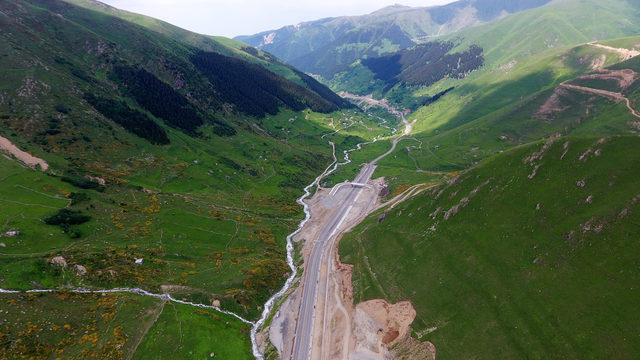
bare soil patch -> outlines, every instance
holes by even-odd
[[[610,51],[619,54],[621,57],[622,61],[624,61],[640,55],[640,51],[634,49],[616,48],[600,44],[594,43],[590,43],[589,45]]]
[[[567,107],[562,105],[561,98],[567,94],[566,90],[559,87],[554,90],[554,92],[537,111],[534,115],[535,117],[540,119],[549,120],[553,114],[561,112],[567,109]]]
[[[16,146],[8,139],[0,136],[0,151],[4,152],[14,157],[21,162],[27,166],[31,168],[35,169],[39,167],[42,171],[47,171],[49,167],[48,163],[42,159],[34,156],[20,149]]]
[[[363,357],[364,353],[372,357],[386,358],[389,348],[405,338],[409,334],[410,326],[416,316],[416,312],[410,302],[406,301],[400,302],[396,304],[390,304],[386,301],[381,299],[377,299],[361,303],[356,306],[354,320],[355,351],[354,358]]]
[[[613,80],[618,82],[619,87],[623,90],[625,90],[631,86],[638,78],[638,74],[634,71],[630,69],[614,70],[600,69],[592,74],[584,75],[577,79],[590,79],[609,80]]]

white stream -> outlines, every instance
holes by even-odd
[[[333,151],[333,162],[310,184],[304,188],[304,193],[301,197],[297,199],[297,203],[303,206],[305,217],[299,224],[297,230],[287,236],[287,262],[291,270],[291,273],[283,287],[266,302],[261,316],[259,320],[255,322],[250,321],[233,312],[227,311],[215,306],[190,302],[174,298],[169,294],[156,294],[140,288],[87,289],[81,288],[39,289],[35,289],[23,291],[0,289],[0,294],[39,293],[46,293],[67,292],[83,294],[127,293],[151,297],[180,304],[201,308],[214,310],[233,317],[247,324],[252,325],[251,333],[252,351],[256,359],[263,360],[264,357],[259,348],[257,341],[257,334],[271,312],[274,305],[291,287],[297,275],[297,268],[294,262],[294,254],[293,237],[298,234],[307,221],[309,220],[311,215],[304,200],[312,194],[311,189],[315,186],[319,186],[321,180],[330,174],[337,170],[338,166],[344,165],[350,163],[349,153],[353,151],[358,150],[366,143],[358,144],[356,148],[344,151],[344,162],[338,162],[335,153],[335,143],[329,142]]]
[[[215,306],[195,303],[177,299],[168,294],[157,294],[138,288],[119,288],[96,290],[81,288],[76,288],[66,289],[35,289],[24,291],[24,293],[46,293],[67,292],[82,294],[95,294],[118,293],[129,293],[138,295],[151,297],[180,304],[207,309],[211,309],[236,318],[244,323],[253,325],[254,323],[232,312],[224,310]],[[0,294],[14,294],[23,293],[22,291],[16,291],[12,290],[0,289]]]
[[[283,287],[265,303],[262,314],[259,320],[254,323],[251,332],[252,351],[255,358],[259,360],[264,360],[264,356],[260,349],[258,342],[257,335],[260,330],[271,313],[272,310],[277,301],[282,298],[291,287],[294,282],[298,272],[294,260],[294,249],[293,238],[300,232],[311,216],[308,205],[303,201],[312,194],[311,189],[320,184],[321,180],[336,170],[338,166],[350,163],[349,152],[356,149],[344,150],[344,162],[339,163],[335,155],[335,143],[329,142],[333,151],[333,162],[310,184],[304,188],[304,194],[296,202],[302,206],[305,215],[304,219],[300,222],[296,230],[286,237],[287,262],[291,272]],[[359,150],[362,144],[358,144],[357,147]]]
[[[259,360],[264,360],[264,356],[261,351],[257,339],[257,335],[271,313],[276,302],[284,296],[291,287],[294,282],[298,272],[294,260],[294,248],[293,239],[301,230],[311,216],[308,206],[304,201],[311,195],[313,187],[320,186],[320,181],[338,169],[338,167],[351,163],[350,153],[361,149],[363,145],[369,144],[380,140],[377,138],[372,141],[358,144],[354,149],[344,150],[344,161],[339,163],[335,153],[335,143],[329,142],[333,151],[333,162],[310,184],[303,189],[304,193],[296,202],[302,206],[305,215],[304,219],[300,222],[296,230],[287,236],[286,240],[287,262],[291,272],[283,287],[265,303],[261,316],[256,322],[250,321],[232,312],[224,310],[218,307],[210,305],[195,303],[177,299],[168,294],[158,294],[150,292],[140,288],[91,289],[81,288],[37,289],[22,291],[0,289],[0,294],[39,293],[46,293],[67,292],[83,294],[127,293],[151,297],[180,304],[201,308],[214,310],[233,317],[247,324],[253,325],[250,333],[253,353],[254,357]]]
[[[320,186],[320,182],[326,177],[334,172],[341,166],[351,163],[350,153],[354,151],[361,150],[362,146],[376,142],[381,139],[377,137],[371,141],[357,144],[353,149],[343,150],[344,162],[338,162],[335,152],[335,145],[332,141],[328,143],[332,146],[334,161],[310,184],[304,188],[304,193],[297,201],[303,208],[305,217],[299,224],[296,230],[287,236],[287,262],[291,270],[291,274],[286,281],[283,287],[266,302],[263,309],[262,315],[258,321],[254,323],[251,332],[252,349],[254,357],[258,360],[264,360],[264,356],[261,351],[258,342],[257,335],[260,330],[271,313],[276,302],[284,296],[290,289],[294,282],[298,272],[294,262],[294,251],[293,238],[300,232],[311,216],[308,205],[303,201],[312,194],[310,190],[315,186]]]

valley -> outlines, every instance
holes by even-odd
[[[234,38],[197,34],[154,18],[116,8],[96,0],[11,0],[0,3],[0,224],[0,359],[234,359],[285,360],[586,359],[636,359],[640,353],[637,325],[638,241],[640,97],[640,3],[634,0],[460,0],[437,6],[415,7],[393,5],[365,15],[327,18]]]

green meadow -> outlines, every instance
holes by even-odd
[[[449,359],[469,358],[488,359],[498,356],[504,359],[543,359],[585,358],[632,359],[640,352],[640,342],[634,329],[638,321],[637,258],[638,204],[637,171],[640,158],[637,153],[627,151],[638,146],[638,137],[582,138],[568,137],[559,139],[546,148],[540,143],[519,147],[485,161],[451,181],[401,204],[390,211],[376,213],[345,236],[340,245],[342,261],[354,264],[354,286],[355,302],[384,297],[390,301],[410,300],[419,314],[412,325],[414,338],[434,343],[439,357]],[[542,154],[534,160],[526,160],[538,152]]]

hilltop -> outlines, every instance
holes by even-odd
[[[515,1],[493,0],[461,0],[443,6],[416,8],[401,6],[391,6],[363,16],[340,17],[323,19],[289,26],[249,36],[240,36],[235,38],[268,52],[306,72],[319,75],[328,81],[341,72],[348,70],[352,63],[362,58],[378,56],[411,47],[432,37],[454,33],[462,29],[491,21],[509,14],[545,5],[550,0],[521,0]]]

